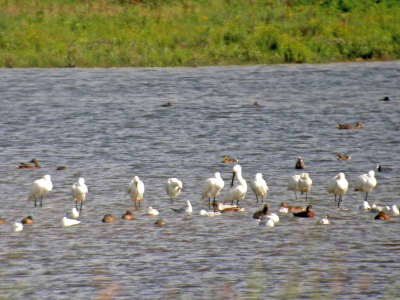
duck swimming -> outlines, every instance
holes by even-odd
[[[302,157],[298,157],[297,161],[295,165],[295,169],[306,169],[306,167],[303,160],[302,161]]]
[[[306,209],[305,207],[295,206],[288,206],[284,201],[282,204],[281,202],[281,206],[279,210],[279,211],[283,213],[288,213],[288,212],[292,213],[296,213],[306,211]]]
[[[30,225],[34,223],[33,217],[32,216],[28,216],[28,217],[23,219],[22,221],[21,219],[21,223],[25,225]]]
[[[165,104],[160,105],[163,107],[170,107],[173,105],[169,102]]]
[[[386,213],[382,211],[380,211],[376,217],[375,215],[375,219],[380,220],[390,220],[390,216]]]
[[[6,224],[6,219],[4,219],[0,217],[0,224]]]
[[[237,163],[238,161],[238,159],[234,158],[229,158],[228,156],[224,156],[223,159],[222,163]]]
[[[338,154],[337,155],[337,159],[340,160],[350,160],[351,158],[351,156],[348,156],[341,153],[340,153]]]
[[[110,214],[107,214],[103,217],[102,222],[105,223],[111,223],[117,221],[117,219]]]
[[[240,208],[235,206],[224,207],[224,205],[223,204],[218,202],[218,201],[213,202],[214,212],[226,213],[235,212],[244,212],[245,210],[244,208]]]
[[[122,219],[127,220],[135,220],[136,218],[130,210],[127,210],[125,214],[122,215]]]
[[[35,165],[31,165],[21,162],[20,161],[20,165],[15,167],[22,169],[38,169],[42,167],[40,165],[38,161],[39,160],[33,159],[29,162],[34,164]]]
[[[337,125],[337,128],[340,129],[352,129],[357,130],[361,128],[361,127],[365,125],[363,122],[359,121],[360,122],[357,122],[356,126],[353,126],[348,124],[340,125],[342,124]]]
[[[293,213],[293,214],[295,217],[308,218],[313,218],[314,216],[314,212],[312,210],[312,205],[308,205],[306,209],[306,211],[301,212],[297,213]]]

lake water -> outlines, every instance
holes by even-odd
[[[400,217],[384,222],[374,220],[375,214],[357,210],[365,196],[352,190],[354,179],[381,164],[385,171],[376,173],[378,185],[368,198],[370,203],[385,205],[399,204],[400,126],[400,62],[379,63],[159,69],[26,69],[0,70],[0,179],[1,197],[0,216],[6,218],[8,223],[0,226],[0,299],[290,299],[392,299],[399,298]],[[315,219],[298,219],[289,214],[280,216],[281,220],[274,228],[260,227],[251,215],[263,205],[257,203],[250,187],[242,204],[246,211],[240,214],[225,214],[216,218],[201,217],[198,212],[209,207],[199,199],[204,181],[218,171],[225,181],[224,193],[230,182],[233,164],[221,164],[223,155],[238,158],[247,183],[259,172],[263,173],[269,187],[267,200],[273,212],[277,212],[281,202],[306,206],[303,195],[296,201],[293,192],[287,190],[288,178],[301,171],[293,169],[298,155],[303,158],[313,182],[309,200],[316,214]],[[126,188],[136,174],[142,179],[146,189],[141,211],[136,211],[137,220],[104,224],[100,221],[107,212],[119,218],[125,211],[134,207]],[[61,228],[60,220],[74,205],[70,189],[79,177],[84,177],[89,190],[78,227]],[[31,183],[46,174],[51,174],[54,188],[43,201],[43,208],[34,208],[33,203],[26,201]],[[345,173],[350,185],[340,211],[327,190],[329,180],[340,172]],[[177,177],[183,181],[183,193],[172,205],[165,191],[165,185],[168,177]],[[35,224],[18,233],[11,232],[11,225],[29,215],[33,216]],[[14,165],[37,158],[43,167],[39,170],[19,170]],[[169,208],[182,206],[190,199],[194,210],[192,215],[177,214]],[[366,123],[361,130],[337,130],[336,124],[350,123],[354,125],[358,120]],[[333,223],[329,226],[319,226],[315,223],[328,213]],[[160,210],[160,217],[147,216],[146,209],[149,205]],[[351,155],[351,161],[337,161],[336,153]],[[153,225],[161,217],[167,225],[159,228]],[[55,171],[59,165],[69,166],[67,171]],[[385,96],[392,98],[389,102],[377,101]],[[259,109],[250,105],[256,101],[262,105]],[[173,103],[171,108],[161,107],[168,102]]]

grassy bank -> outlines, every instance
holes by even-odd
[[[131,67],[228,65],[286,63],[314,63],[361,60],[383,60],[400,59],[400,1],[396,0],[168,0],[98,0],[0,0],[0,67]]]

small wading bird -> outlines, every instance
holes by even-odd
[[[85,183],[85,182],[84,178],[79,178],[78,182],[74,183],[71,188],[72,196],[76,204],[76,209],[78,209],[78,204],[80,204],[80,211],[82,211],[83,202],[84,202],[86,197],[88,194],[88,189]]]
[[[140,208],[141,201],[143,198],[144,193],[145,189],[144,184],[139,178],[138,176],[135,176],[131,182],[128,188],[128,194],[129,192],[131,198],[135,205],[135,207],[137,210],[139,206]]]
[[[354,187],[354,191],[359,191],[362,193],[366,193],[365,200],[366,201],[367,201],[368,195],[375,187],[377,184],[377,182],[375,178],[375,172],[373,171],[369,171],[368,174],[363,174],[359,176],[355,182]]]
[[[20,162],[20,165],[16,166],[17,168],[22,169],[38,169],[42,167],[40,165],[38,161],[39,160],[33,159],[29,162],[34,164],[35,165],[30,165],[26,163]]]
[[[27,201],[30,201],[35,200],[35,205],[33,206],[37,207],[36,206],[37,199],[40,199],[40,205],[42,208],[42,202],[43,198],[47,195],[48,192],[52,190],[53,186],[50,175],[46,175],[42,178],[37,180],[32,183],[29,195]]]
[[[337,128],[340,129],[353,129],[357,130],[361,128],[361,127],[365,125],[363,122],[359,121],[360,122],[357,122],[356,126],[354,126],[347,124],[342,125],[342,124],[337,125]]]
[[[338,209],[340,206],[341,201],[342,203],[342,196],[347,192],[349,185],[344,173],[340,173],[333,177],[330,184],[328,188],[328,193],[336,195],[335,196],[335,203],[336,201],[337,196],[339,196],[338,203]]]
[[[171,200],[172,203],[173,201],[173,199],[179,196],[182,190],[183,186],[182,181],[176,178],[169,178],[166,185],[166,190]]]
[[[236,165],[233,167],[232,174],[233,172],[231,186],[225,193],[223,203],[229,202],[230,200],[232,205],[235,200],[237,201],[236,205],[238,205],[239,201],[244,199],[246,195],[247,191],[247,184],[245,180],[243,179],[242,174],[241,167],[240,165]],[[234,181],[236,175],[238,182],[235,186]]]
[[[208,178],[205,182],[203,187],[202,196],[202,200],[204,200],[208,198],[209,202],[209,209],[211,205],[211,197],[215,203],[216,198],[220,193],[220,192],[224,186],[224,182],[219,172],[216,172],[212,178]]]
[[[260,196],[262,203],[265,199],[266,201],[266,197],[268,190],[269,190],[266,182],[263,178],[263,177],[262,173],[257,173],[251,183],[251,188],[255,195],[256,195],[257,203],[259,202],[258,196]]]
[[[298,157],[298,158],[295,165],[295,169],[306,169],[306,167],[304,163],[304,162],[301,157]]]

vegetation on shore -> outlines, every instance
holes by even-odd
[[[400,60],[400,1],[396,0],[96,0],[0,0],[0,67],[152,67],[300,63],[319,63],[343,61],[376,60]]]

